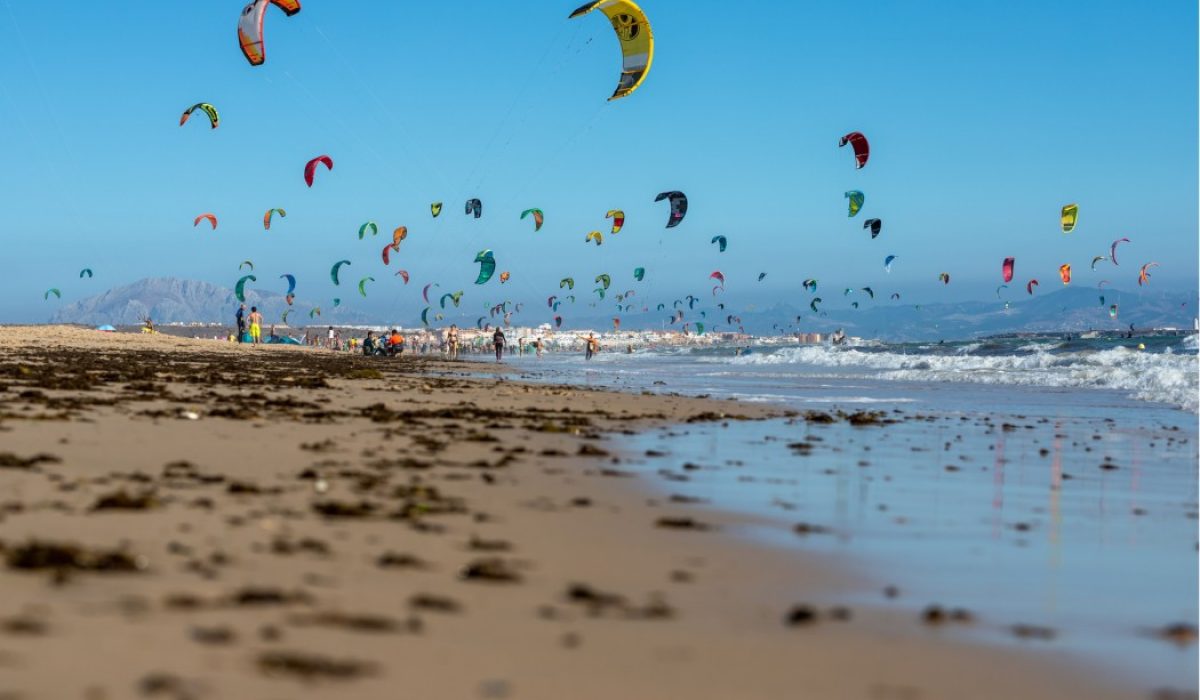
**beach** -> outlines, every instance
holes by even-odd
[[[935,698],[1188,697],[1173,677],[1160,684],[1086,663],[1031,621],[982,619],[948,601],[915,599],[876,584],[881,572],[864,572],[817,548],[795,551],[744,536],[767,520],[750,512],[712,508],[682,483],[698,468],[686,451],[638,443],[698,429],[720,442],[723,430],[790,420],[798,442],[827,419],[771,405],[517,381],[489,366],[431,360],[368,358],[299,347],[255,347],[158,335],[106,334],[69,327],[0,328],[0,528],[4,559],[0,608],[0,698],[226,697],[745,698]],[[1178,630],[1151,629],[1146,636],[1194,660],[1194,620]],[[873,413],[832,412],[833,429],[894,431]],[[979,632],[1021,624],[1011,644],[989,643]],[[799,538],[808,535],[797,513],[788,517]]]

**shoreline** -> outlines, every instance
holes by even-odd
[[[167,336],[109,335],[70,328],[0,328],[0,435],[15,467],[0,468],[5,590],[0,638],[1,689],[27,697],[79,697],[90,688],[125,697],[154,678],[205,698],[309,693],[335,697],[377,697],[397,690],[434,697],[852,697],[875,698],[1126,696],[1152,691],[1074,664],[1068,655],[1032,641],[1027,651],[975,643],[971,629],[923,624],[916,605],[909,614],[863,606],[845,615],[824,602],[844,588],[870,589],[873,584],[816,552],[784,553],[736,537],[748,517],[655,496],[613,448],[613,436],[668,426],[779,416],[779,409],[727,401],[612,392],[469,376],[494,365],[366,358],[284,346],[256,348]],[[129,540],[130,573],[95,571],[95,557],[75,556],[32,572],[13,570],[15,554],[34,537],[118,551]],[[54,662],[67,654],[81,661],[68,678]]]

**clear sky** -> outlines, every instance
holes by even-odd
[[[0,0],[0,124],[5,156],[0,175],[5,272],[0,281],[0,321],[45,320],[57,302],[41,300],[47,286],[61,287],[63,303],[148,276],[177,276],[232,286],[243,258],[255,261],[260,287],[283,292],[282,272],[296,274],[303,300],[327,306],[333,296],[410,321],[420,310],[423,283],[465,290],[471,318],[486,301],[545,299],[570,274],[582,299],[601,271],[651,305],[689,293],[709,296],[708,273],[723,270],[730,294],[748,302],[789,299],[808,304],[800,280],[815,276],[828,288],[872,286],[884,297],[896,290],[912,301],[989,297],[999,282],[1002,257],[1016,256],[1017,284],[1035,276],[1049,289],[1064,261],[1074,264],[1077,285],[1111,279],[1116,287],[1135,289],[1138,266],[1157,260],[1152,285],[1188,293],[1197,287],[1197,7],[1195,2],[743,2],[645,0],[657,49],[650,76],[633,96],[607,104],[620,68],[618,41],[601,13],[567,21],[578,0],[515,3],[307,0],[294,18],[268,9],[266,65],[251,68],[238,49],[235,32],[242,0],[167,3]],[[513,281],[475,289],[475,252],[490,247]],[[686,191],[691,208],[683,225],[666,231],[667,206],[652,200],[659,191]],[[860,172],[837,138],[853,129],[868,134],[871,162]],[[200,100],[217,105],[223,122],[214,132],[200,115],[180,129],[179,113]],[[411,232],[389,269],[378,258],[386,237],[399,224]],[[304,162],[323,153],[336,162],[309,190],[301,178]],[[1129,237],[1118,266],[1087,267],[1117,237]],[[1070,201],[1081,206],[1075,233],[1059,231],[1059,209]],[[343,257],[354,261],[340,289],[329,282],[329,266]],[[865,210],[848,220],[843,192],[865,191]],[[517,216],[529,206],[547,212],[541,233]],[[221,219],[218,231],[191,227],[194,216],[211,210]],[[604,213],[624,208],[628,224],[610,237]],[[380,238],[359,242],[356,230],[366,219],[380,222]],[[485,204],[481,221],[463,216],[463,201],[477,195]],[[870,216],[884,219],[883,233],[873,241],[860,226]],[[264,232],[261,215],[271,206],[289,214]],[[368,273],[378,280],[361,300],[352,285]],[[583,241],[593,228],[607,233],[600,249]],[[730,240],[724,255],[708,242],[719,233]],[[403,266],[413,277],[407,288],[393,274]],[[428,214],[434,200],[446,202],[440,219]],[[646,282],[633,284],[635,266],[647,267]],[[888,254],[899,256],[890,275],[882,267]],[[94,280],[77,279],[82,267],[94,268]],[[953,275],[950,287],[936,283],[942,270]]]

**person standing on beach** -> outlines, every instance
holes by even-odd
[[[591,332],[586,340],[585,355],[585,360],[591,360],[593,356],[598,350],[598,344],[592,333]]]
[[[252,343],[256,345],[261,343],[262,338],[261,333],[261,325],[263,321],[262,315],[258,312],[257,307],[251,307],[251,313],[249,314],[250,334]]]
[[[459,338],[457,325],[452,324],[449,329],[446,335],[450,359],[457,359],[459,350]]]
[[[536,357],[540,359],[542,355],[543,347],[542,339],[540,337],[535,341],[534,346],[536,354]]]
[[[331,325],[328,328],[328,337],[327,335],[329,349],[334,349],[336,336],[335,330]]]
[[[237,342],[239,343],[243,342],[243,337],[246,332],[246,325],[245,312],[246,308],[245,304],[241,304],[235,316],[237,327]]]
[[[495,332],[493,335],[493,344],[495,349],[496,359],[497,362],[501,362],[506,342],[506,338],[501,328],[497,327]]]

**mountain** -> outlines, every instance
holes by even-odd
[[[52,316],[51,323],[134,325],[148,317],[158,324],[199,322],[232,324],[239,304],[232,290],[205,282],[172,278],[147,278],[65,306]],[[269,323],[279,319],[288,306],[284,295],[251,290],[246,291],[246,307],[257,306]],[[359,324],[369,320],[360,312],[343,309],[324,309],[320,321],[341,324]],[[312,305],[298,302],[292,306],[290,319],[293,324],[307,324]]]

